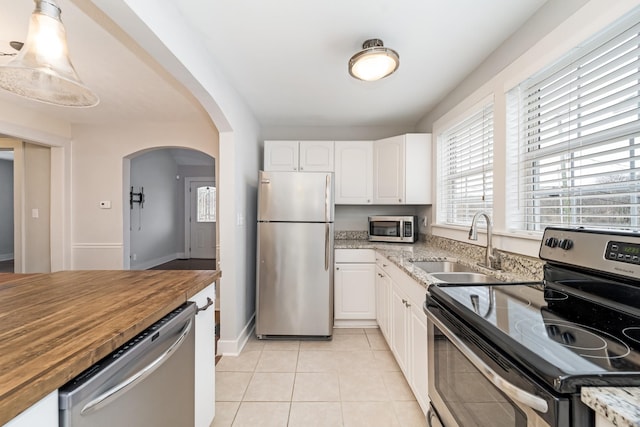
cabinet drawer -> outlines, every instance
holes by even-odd
[[[375,263],[376,260],[375,255],[375,251],[372,249],[336,249],[334,254],[334,258],[336,263]]]

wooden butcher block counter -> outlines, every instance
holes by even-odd
[[[0,279],[0,425],[4,424],[44,396],[55,390],[104,357],[218,279],[221,273],[217,271],[173,271],[158,270],[136,271],[73,271],[31,275],[16,275],[10,280]]]

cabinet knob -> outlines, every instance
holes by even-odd
[[[297,171],[297,167],[296,169],[294,166],[293,171]]]
[[[367,203],[370,203],[372,201],[369,199],[367,199]]]
[[[388,267],[386,266],[388,265],[383,263],[382,266],[384,267]]]
[[[302,167],[299,168],[302,172],[303,168]]]
[[[403,304],[406,305],[407,304],[407,300],[406,299],[402,299]]]
[[[336,267],[336,270],[340,270],[340,268],[338,267]]]
[[[399,202],[402,202],[402,199],[398,199]]]

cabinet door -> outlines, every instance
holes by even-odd
[[[407,378],[409,378],[408,373],[407,356],[408,350],[407,346],[409,337],[408,330],[407,299],[400,291],[394,282],[391,282],[391,348],[401,369]]]
[[[373,141],[335,141],[335,204],[371,204],[373,200]]]
[[[299,166],[299,141],[265,141],[264,152],[264,171],[297,171]]]
[[[432,200],[431,196],[432,192],[431,184],[432,180],[432,147],[430,134],[406,134],[405,139],[405,204],[431,204]]]
[[[376,316],[377,322],[381,331],[390,344],[390,292],[391,286],[390,279],[380,266],[376,265],[375,271],[376,273],[375,277],[376,291]]]
[[[199,308],[207,308],[197,312],[195,323],[195,426],[209,426],[213,421],[215,414],[215,406],[211,403],[215,401],[215,284],[212,284],[191,298]]]
[[[334,172],[334,141],[300,141],[299,150],[299,170],[305,172]]]
[[[410,381],[418,402],[425,414],[429,408],[428,387],[427,348],[427,321],[426,316],[422,309],[422,306],[410,303],[410,344],[411,350],[409,351],[410,377]]]
[[[357,264],[337,263],[335,267],[334,284],[334,313],[335,319],[368,320],[372,320],[376,319],[375,294],[375,264]]]
[[[405,151],[404,136],[399,136],[380,140],[374,142],[374,204],[404,204],[405,184]]]
[[[42,427],[57,427],[59,424],[59,415],[58,392],[59,391],[55,390],[31,406],[7,423],[2,426],[7,427],[31,427],[35,426]]]

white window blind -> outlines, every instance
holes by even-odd
[[[636,14],[634,19],[627,18],[593,38],[556,64],[529,79],[510,92],[507,97],[508,152],[512,155],[508,170],[509,217],[511,230],[539,232],[549,225],[640,228],[640,199],[638,193],[640,181],[640,171],[637,166],[640,158],[640,27]]]
[[[475,213],[482,210],[491,212],[493,200],[493,102],[485,105],[478,111],[444,131],[438,138],[438,202],[437,221],[442,224],[457,225],[469,225]]]

